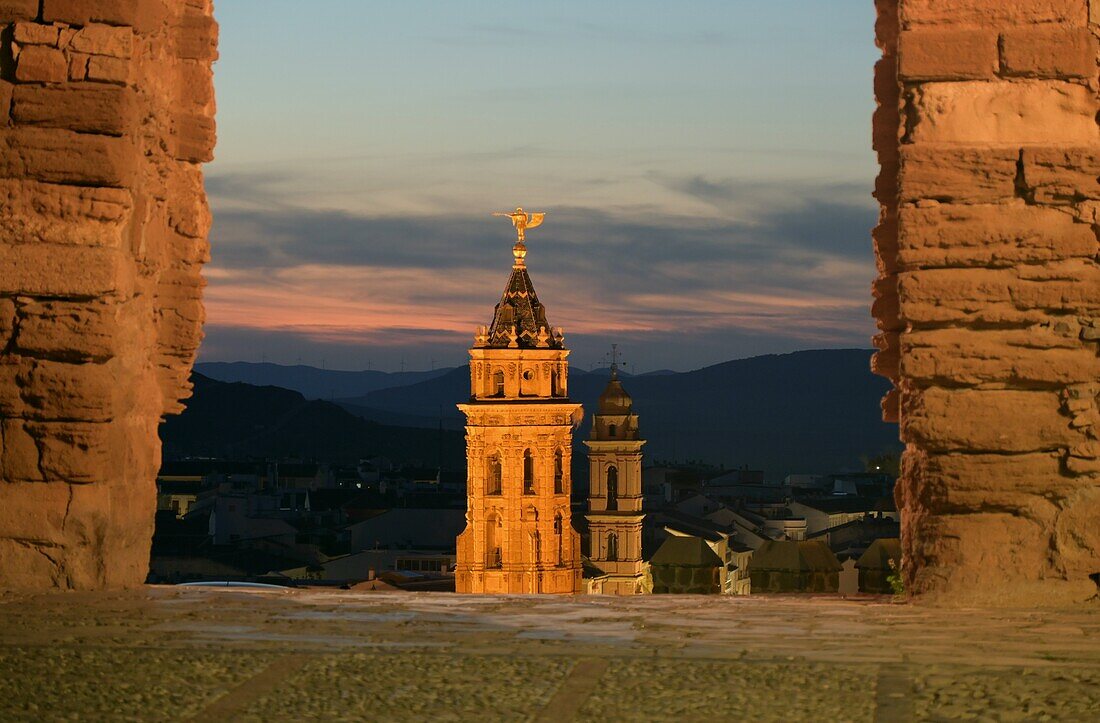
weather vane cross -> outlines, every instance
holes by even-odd
[[[514,212],[496,212],[492,213],[493,216],[506,217],[510,218],[517,232],[518,243],[525,243],[525,231],[530,228],[534,228],[542,224],[546,214],[545,212],[533,213],[527,213],[521,207],[517,207]]]
[[[621,354],[618,350],[616,342],[611,345],[611,351],[605,355],[605,363],[608,364],[612,379],[617,378],[617,371],[619,366],[622,362]]]

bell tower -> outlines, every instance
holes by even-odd
[[[520,209],[510,215],[520,235],[513,249],[513,269],[490,326],[478,328],[470,353],[470,402],[457,405],[466,417],[467,469],[467,502],[466,529],[457,537],[456,593],[548,593],[571,594],[580,590],[581,576],[579,535],[572,529],[570,507],[572,430],[583,414],[581,406],[568,400],[568,356],[562,328],[550,328],[527,271],[523,231],[542,222],[542,214],[527,214]]]
[[[632,401],[619,380],[613,351],[610,381],[599,398],[598,409],[593,419],[591,438],[584,442],[588,448],[590,486],[587,516],[590,534],[590,561],[604,573],[588,581],[589,592],[596,593],[626,595],[646,593],[645,564],[642,559],[643,496],[642,491],[642,447],[645,442],[639,438],[638,415],[633,412]]]

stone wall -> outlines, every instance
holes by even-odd
[[[877,42],[884,55],[875,68],[874,146],[882,168],[875,188],[882,214],[873,234],[880,275],[874,286],[874,314],[880,327],[873,369],[894,381],[895,388],[883,401],[885,419],[898,422],[906,448],[896,500],[904,511],[904,564],[909,590],[926,598],[1035,604],[1080,601],[1097,591],[1087,575],[1100,571],[1100,349],[1100,270],[1096,227],[1100,205],[1096,38],[1100,25],[1100,1],[1073,0],[878,0]]]
[[[155,508],[155,476],[161,459],[157,425],[164,414],[177,413],[189,391],[188,376],[201,335],[201,266],[206,260],[209,219],[200,164],[211,159],[214,142],[214,102],[211,73],[218,38],[210,0],[0,0],[0,588],[103,588],[141,584],[146,574]]]

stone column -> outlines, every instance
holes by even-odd
[[[1097,590],[1087,576],[1100,571],[1100,349],[1100,270],[1096,227],[1100,198],[1100,139],[1097,126],[1097,41],[1100,1],[1077,0],[878,0],[877,38],[884,55],[876,67],[874,141],[882,169],[875,191],[883,212],[873,235],[881,277],[875,283],[874,313],[880,329],[873,369],[895,381],[895,389],[884,401],[884,418],[899,421],[905,452],[896,498],[902,511],[905,578],[911,592],[929,599],[1030,605],[1082,601]]]
[[[188,376],[202,335],[201,266],[207,259],[209,218],[200,164],[211,160],[214,143],[214,101],[210,65],[216,57],[217,31],[210,0],[0,0],[0,587],[93,589],[139,585],[146,577],[155,508],[155,478],[160,462],[159,422],[164,414],[177,413],[190,390]]]

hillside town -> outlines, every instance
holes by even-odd
[[[511,275],[490,326],[479,327],[470,350],[470,401],[458,405],[467,418],[466,470],[447,467],[441,452],[430,462],[374,456],[346,466],[292,458],[238,459],[194,458],[165,462],[158,477],[158,510],[148,582],[244,581],[296,586],[506,593],[679,594],[747,595],[755,592],[896,593],[900,521],[893,495],[896,461],[886,456],[867,460],[862,471],[789,474],[773,480],[762,470],[716,468],[703,463],[645,462],[644,422],[618,373],[618,351],[613,347],[606,385],[592,411],[570,401],[564,332],[550,328],[527,269],[524,229],[543,216],[517,210],[511,216],[518,232]],[[573,431],[584,420],[590,433],[576,446]]]
[[[229,461],[208,459],[166,462],[157,480],[158,508],[149,582],[173,583],[206,580],[259,581],[288,585],[453,590],[456,538],[464,526],[464,481],[457,472],[425,468],[392,468],[385,459],[364,460],[357,468],[293,461]],[[642,557],[648,560],[671,538],[678,539],[657,561],[683,548],[678,540],[703,541],[710,554],[702,557],[721,582],[707,593],[750,594],[750,562],[766,544],[777,559],[785,548],[799,551],[781,563],[791,574],[790,590],[812,590],[814,577],[805,566],[825,564],[826,590],[853,594],[859,590],[856,565],[874,543],[894,551],[900,522],[892,497],[894,477],[885,471],[793,476],[771,483],[752,470],[718,470],[686,463],[644,467]],[[589,550],[588,529],[581,529],[582,551]],[[575,519],[584,523],[583,506],[578,506]],[[884,564],[878,559],[874,573],[881,576]],[[688,554],[680,551],[673,557],[680,562]],[[891,592],[881,584],[871,592]],[[830,555],[812,556],[824,547]]]

